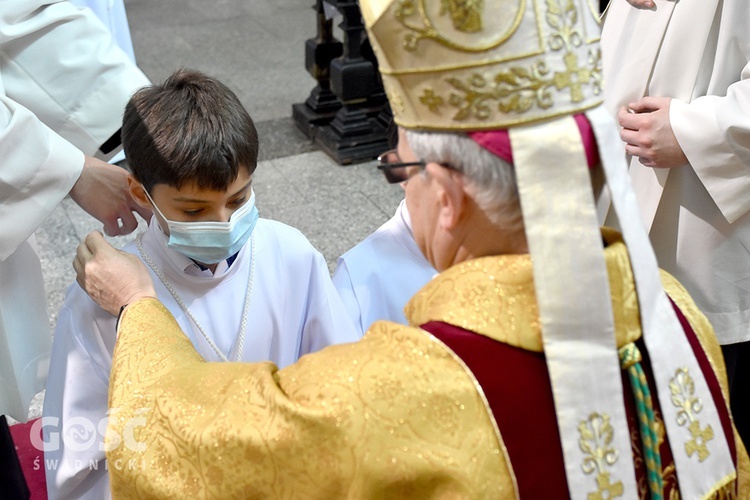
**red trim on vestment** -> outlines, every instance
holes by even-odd
[[[568,500],[569,496],[558,429],[556,421],[551,388],[543,354],[517,348],[442,322],[431,322],[421,326],[452,349],[467,365],[481,386],[500,430],[519,487],[520,499]]]
[[[569,495],[550,381],[544,355],[508,345],[443,322],[430,322],[421,326],[448,346],[467,365],[482,388],[493,415],[497,423],[515,475],[521,499],[568,499]],[[673,304],[700,367],[703,371],[720,416],[734,461],[736,458],[736,448],[730,420],[718,383],[707,357],[690,325],[677,307]],[[631,395],[624,402],[635,456],[640,456],[642,450],[634,401]],[[648,355],[641,338],[636,344],[641,351],[643,358],[642,364],[651,392],[655,411],[661,420],[661,412]],[[649,499],[645,462],[633,457],[639,489]],[[663,471],[673,464],[672,452],[666,435],[660,449]],[[678,487],[675,474],[665,476],[665,497],[669,498],[670,491]],[[622,379],[625,394],[633,394],[627,375],[623,370]]]

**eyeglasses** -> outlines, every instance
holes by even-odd
[[[422,160],[413,162],[401,162],[396,149],[381,154],[377,159],[378,163],[377,168],[382,171],[386,178],[387,182],[392,183],[400,183],[406,181],[418,172],[426,168],[427,162]],[[447,163],[435,162],[445,168],[460,173],[462,171]],[[419,167],[419,169],[409,169],[409,167]]]
[[[384,153],[377,158],[378,163],[377,168],[382,171],[388,183],[400,183],[406,181],[418,171],[416,170],[409,171],[407,167],[419,167],[420,170],[426,168],[426,162],[422,161],[410,162],[401,162],[396,149]]]

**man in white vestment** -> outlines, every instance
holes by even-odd
[[[105,25],[110,31],[120,48],[135,62],[135,57],[129,25],[123,0],[70,0],[72,3],[81,7],[88,7]]]
[[[330,345],[360,339],[335,290],[324,258],[299,231],[279,222],[259,218],[251,185],[258,154],[258,136],[252,121],[234,93],[217,81],[198,72],[179,70],[162,85],[138,91],[126,108],[123,126],[123,142],[134,175],[129,180],[134,199],[155,211],[148,229],[123,249],[140,257],[148,265],[161,299],[170,309],[199,353],[208,361],[254,362],[271,361],[282,367],[295,363],[299,357]],[[77,284],[73,284],[59,313],[44,407],[46,443],[59,434],[60,444],[44,451],[49,498],[101,499],[109,496],[108,468],[121,466],[105,462],[104,435],[108,412],[108,390],[117,319],[94,303]]]
[[[20,421],[26,421],[30,400],[43,388],[49,360],[50,333],[43,279],[33,233],[68,193],[85,210],[105,224],[105,231],[111,235],[133,232],[137,224],[133,211],[149,214],[133,202],[128,191],[125,171],[92,158],[97,151],[109,150],[111,142],[119,143],[120,120],[123,106],[136,89],[149,83],[145,76],[113,42],[111,36],[90,12],[79,10],[67,2],[32,0],[0,2],[0,411]]]
[[[363,335],[371,324],[379,320],[387,320],[407,325],[404,308],[410,298],[438,273],[425,258],[414,240],[409,216],[405,201],[402,199],[394,216],[375,231],[340,257],[332,280],[345,306],[359,333]]]
[[[687,289],[713,326],[724,353],[731,389],[735,423],[744,441],[750,439],[749,413],[739,408],[750,387],[747,378],[750,342],[750,78],[750,21],[745,0],[655,0],[651,9],[639,8],[623,0],[613,0],[607,11],[602,34],[602,50],[606,105],[618,118],[630,160],[630,175],[660,266],[675,276]]]
[[[363,335],[374,321],[385,320],[408,325],[404,310],[407,303],[437,272],[427,260],[415,242],[405,198],[400,203],[393,217],[339,258],[332,280],[347,310],[359,333]],[[387,129],[388,142],[391,149],[378,157],[381,166],[399,161],[396,148],[398,141],[398,128],[392,120]],[[400,183],[405,189],[406,183],[391,175],[391,168],[380,168],[389,183]]]
[[[129,25],[123,0],[70,0],[71,3],[80,7],[89,8],[101,21],[105,25],[120,48],[127,54],[131,61],[135,62],[135,55]],[[124,151],[120,151],[108,160],[111,163],[118,163],[125,159]]]

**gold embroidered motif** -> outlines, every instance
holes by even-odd
[[[686,368],[677,369],[675,376],[670,380],[671,400],[674,406],[678,408],[676,422],[681,426],[688,424],[688,430],[693,438],[685,443],[685,451],[689,457],[696,453],[701,463],[711,454],[706,444],[714,438],[713,428],[709,425],[702,429],[699,421],[696,416],[703,408],[700,398],[694,396],[695,390],[694,383]]]
[[[391,107],[394,112],[397,113],[403,112],[406,109],[404,103],[403,99],[400,93],[400,88],[397,86],[392,86],[387,79],[383,79],[383,83],[384,87],[388,94]]]
[[[442,0],[440,14],[450,13],[454,28],[459,31],[469,33],[474,33],[482,30],[482,13],[484,6],[484,0]]]
[[[585,474],[591,474],[596,472],[596,481],[597,491],[588,494],[588,500],[602,500],[606,498],[614,498],[621,497],[624,492],[624,487],[621,481],[612,482],[608,468],[616,463],[619,456],[618,452],[611,445],[613,438],[613,429],[610,423],[610,417],[606,414],[592,413],[587,420],[582,420],[578,427],[580,435],[579,448],[588,456],[584,458],[582,469]]]
[[[429,89],[425,89],[423,94],[420,98],[420,102],[429,108],[432,112],[439,112],[438,108],[443,105],[443,98],[435,94],[433,90],[428,88]]]
[[[582,45],[583,39],[577,27],[578,14],[573,0],[546,0],[547,12],[545,19],[554,32],[549,36],[548,45],[551,51],[565,51],[563,58],[566,70],[552,72],[543,58],[528,67],[515,66],[495,74],[491,80],[479,73],[472,74],[467,81],[456,78],[449,78],[445,81],[456,90],[446,100],[451,106],[458,109],[452,120],[461,121],[469,119],[485,120],[492,118],[493,110],[491,104],[496,101],[499,113],[523,113],[535,106],[541,109],[550,109],[555,101],[552,91],[561,92],[567,89],[572,103],[581,103],[585,98],[583,86],[591,85],[595,96],[601,92],[601,55],[599,50],[591,50],[585,64],[580,64],[578,56],[574,50]],[[419,100],[431,111],[438,114],[446,101],[431,88],[426,88]],[[425,28],[419,35],[413,33],[407,36],[405,45],[408,50],[413,50],[420,39],[428,36],[432,37],[430,29]],[[401,3],[396,15],[400,12],[413,13],[413,2],[407,0]]]
[[[493,26],[490,35],[494,35],[488,43],[484,38],[475,38],[471,40],[459,40],[455,38],[455,32],[450,33],[450,38],[440,31],[451,31],[439,21],[432,22],[430,15],[449,18],[452,29],[461,34],[470,35],[483,32],[483,19],[485,15],[485,0],[441,0],[439,12],[429,13],[424,0],[399,0],[394,11],[394,15],[397,20],[408,32],[404,35],[403,46],[408,51],[416,50],[420,42],[425,39],[434,41],[446,47],[463,52],[475,53],[484,52],[499,46],[504,42],[516,31],[522,20],[526,4],[525,0],[519,0],[514,19],[505,29],[498,30],[498,26]],[[501,9],[494,5],[496,14],[508,15],[508,5],[500,5]]]

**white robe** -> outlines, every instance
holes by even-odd
[[[404,199],[402,200],[394,216],[374,232],[339,258],[337,267],[333,276],[333,282],[359,332],[364,333],[376,320],[387,320],[408,325],[404,312],[405,305],[437,272],[426,259],[414,241],[411,230],[409,216]]]
[[[645,168],[637,159],[630,159],[630,174],[642,213],[661,267],[671,273],[682,283],[711,322],[722,345],[750,340],[750,66],[750,18],[745,0],[656,0],[656,10],[638,10],[621,0],[611,2],[605,21],[601,40],[606,103],[611,112],[645,95],[673,97],[670,109],[670,120],[674,133],[690,164],[670,169]]]
[[[325,260],[299,231],[276,221],[259,219],[251,237],[228,270],[224,262],[213,276],[210,271],[201,271],[190,259],[166,247],[166,238],[154,219],[142,238],[143,248],[173,287],[215,345],[232,361],[239,345],[237,340],[253,259],[251,244],[255,246],[251,297],[241,361],[249,362],[272,361],[281,367],[294,363],[299,357],[332,344],[355,341],[359,338],[332,284]],[[104,452],[100,448],[106,423],[109,376],[115,339],[116,318],[97,306],[77,284],[72,284],[58,316],[43,414],[51,423],[44,428],[46,441],[54,440],[66,426],[75,423],[79,433],[68,438],[72,445],[45,452],[49,498],[99,499],[108,496],[109,486]],[[152,270],[157,296],[172,313],[199,353],[208,361],[221,361],[172,295]],[[126,244],[123,250],[139,255],[135,242]]]
[[[0,5],[0,411],[22,421],[26,420],[29,403],[35,394],[43,388],[49,355],[50,335],[43,281],[33,233],[71,189],[81,173],[85,153],[91,154],[119,128],[124,105],[134,90],[149,83],[146,78],[111,41],[111,36],[98,22],[91,24],[92,13],[84,14],[66,2],[34,1],[2,1]]]
[[[127,55],[135,63],[135,55],[129,25],[123,0],[69,0],[75,5],[88,8],[97,16],[110,32],[118,45]],[[121,150],[108,160],[111,163],[117,163],[125,159],[124,151]]]
[[[131,60],[135,61],[134,51],[132,41],[129,25],[123,0],[69,0],[75,5],[82,7],[88,7],[99,18],[112,34],[120,48],[129,56]]]

